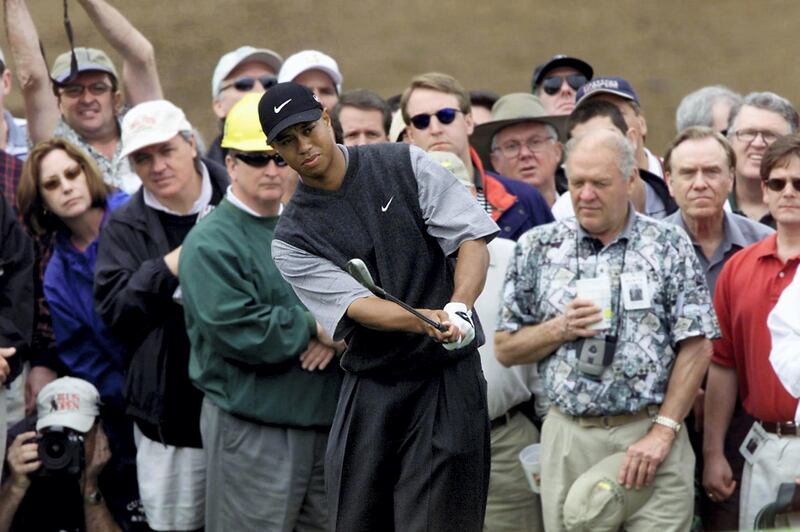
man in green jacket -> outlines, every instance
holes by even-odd
[[[341,382],[341,372],[333,359],[336,346],[282,278],[272,260],[270,249],[285,183],[278,169],[286,163],[269,149],[258,120],[259,95],[248,95],[232,108],[226,121],[222,147],[228,150],[225,160],[232,184],[220,206],[199,223],[184,242],[179,269],[188,335],[192,345],[189,370],[192,381],[205,394],[201,417],[201,432],[207,460],[206,530],[325,530],[327,526],[323,469],[324,454]]]

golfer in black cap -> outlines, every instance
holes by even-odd
[[[440,530],[477,531],[482,529],[489,469],[489,434],[485,388],[477,349],[484,337],[471,307],[483,288],[488,262],[486,244],[499,230],[454,176],[419,149],[403,144],[385,144],[344,148],[335,144],[329,116],[309,90],[291,82],[274,86],[261,100],[258,113],[269,142],[302,178],[276,229],[272,255],[280,271],[329,334],[348,343],[340,363],[346,372],[326,454],[326,483],[331,521],[336,530]],[[348,259],[363,259],[377,285],[446,327],[444,333],[428,325],[398,305],[374,296],[343,271]]]

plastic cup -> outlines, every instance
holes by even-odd
[[[540,485],[541,481],[540,476],[540,453],[541,445],[537,443],[526,447],[519,453],[519,460],[522,466],[530,488],[535,493],[540,493]]]

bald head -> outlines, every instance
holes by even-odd
[[[573,154],[580,151],[591,153],[597,150],[608,150],[614,154],[620,172],[625,179],[629,178],[636,167],[635,151],[628,139],[617,130],[605,128],[599,128],[590,130],[578,137],[571,139],[566,146],[566,166],[568,167]]]

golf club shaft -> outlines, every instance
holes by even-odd
[[[446,332],[447,328],[441,323],[433,320],[424,315],[409,305],[388,293],[383,290],[383,294],[386,299],[400,306],[414,315],[423,321],[441,332]]]

